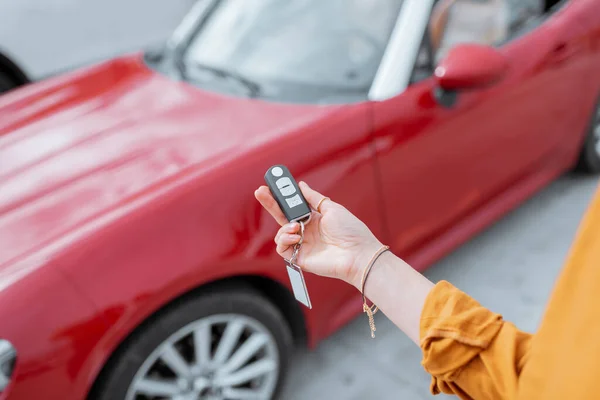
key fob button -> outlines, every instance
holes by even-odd
[[[283,174],[283,169],[280,167],[274,167],[271,171],[272,175],[276,177],[281,177]]]
[[[294,196],[289,198],[286,198],[286,201],[289,207],[292,208],[293,208],[302,204],[304,203],[298,194]]]
[[[284,177],[277,180],[276,183],[277,186],[283,196],[290,196],[296,192],[296,190],[291,180],[287,177]]]

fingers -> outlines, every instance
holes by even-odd
[[[255,191],[255,197],[260,203],[279,224],[283,226],[288,222],[286,218],[273,197],[267,186],[262,186]]]
[[[283,256],[290,248],[292,246],[300,242],[301,236],[297,232],[299,231],[300,227],[298,223],[292,223],[283,226],[279,230],[275,238],[275,242],[277,245],[277,252]]]
[[[289,250],[300,241],[301,238],[300,235],[292,234],[282,234],[277,243],[277,247],[276,249],[279,254],[283,256]]]
[[[318,192],[309,187],[305,182],[300,182],[299,185],[301,189],[304,196],[310,205],[316,211],[322,199],[326,197]],[[328,199],[321,203],[319,212],[323,213],[326,212],[327,208],[331,206],[334,203]]]
[[[278,231],[275,238],[275,242],[278,243],[279,239],[282,235],[289,234],[294,234],[298,233],[300,227],[299,224],[294,222],[294,223],[287,224],[281,227]]]
[[[255,197],[276,221],[282,226],[289,223],[273,197],[267,186],[262,186],[257,190],[255,192]],[[309,187],[305,182],[300,182],[299,185],[302,192],[312,209],[317,210],[319,203],[325,196]],[[328,199],[321,203],[319,212],[324,213],[334,203]]]

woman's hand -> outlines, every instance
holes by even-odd
[[[358,219],[344,207],[331,200],[327,199],[321,203],[320,212],[313,212],[311,221],[305,228],[304,240],[296,263],[308,272],[327,277],[340,279],[360,289],[363,270],[370,259],[382,245],[363,222]],[[266,186],[261,186],[255,193],[255,197],[273,217],[282,226],[276,236],[277,251],[282,257],[291,258],[294,245],[300,241],[300,223],[294,223],[290,225]],[[318,204],[325,196],[313,190],[305,182],[300,182],[299,186],[311,207],[316,210]]]
[[[320,213],[315,212],[305,230],[304,242],[299,254],[297,264],[307,271],[319,275],[343,280],[360,290],[362,275],[370,259],[383,246],[366,226],[350,212],[340,205],[328,199],[320,205]],[[418,345],[420,341],[420,318],[427,295],[434,286],[431,282],[399,258],[388,252],[378,259],[376,267],[371,271],[365,287],[365,295],[371,300],[401,329]],[[257,199],[282,227],[276,235],[277,250],[280,255],[289,259],[293,251],[293,245],[299,242],[299,224],[289,224],[266,185],[254,192]],[[316,209],[319,203],[325,197],[300,181],[300,188],[312,208]]]

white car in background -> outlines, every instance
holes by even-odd
[[[41,79],[55,74],[131,51],[136,51],[164,41],[173,31],[196,0],[0,0],[0,93],[25,83]]]

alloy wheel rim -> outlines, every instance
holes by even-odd
[[[600,157],[600,106],[599,106],[596,112],[595,120],[593,129],[594,129],[595,152],[598,157]]]
[[[246,400],[271,398],[275,390],[279,373],[279,352],[274,338],[264,325],[250,317],[232,314],[218,314],[195,321],[183,327],[169,337],[152,352],[137,371],[131,383],[126,396],[126,400],[161,400],[165,399],[180,400]]]

